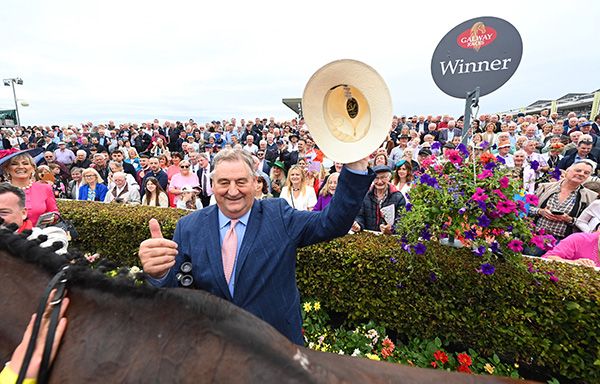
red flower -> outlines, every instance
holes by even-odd
[[[484,152],[480,157],[480,161],[482,164],[486,164],[490,162],[494,162],[497,160],[496,157],[492,154],[488,152]]]
[[[432,360],[431,365],[433,368],[437,368],[437,364],[434,360],[433,362]]]
[[[436,361],[440,361],[443,365],[444,364],[448,362],[448,357],[445,352],[438,350],[434,353],[434,357]]]
[[[460,365],[470,366],[472,364],[472,360],[470,356],[468,354],[464,353],[461,353],[457,355],[457,360]]]
[[[464,365],[460,365],[457,369],[458,372],[466,373],[468,374],[472,374],[472,373],[468,366]]]

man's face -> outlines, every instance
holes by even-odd
[[[565,178],[567,180],[575,183],[580,184],[586,181],[590,175],[592,171],[591,166],[585,163],[577,163],[569,168],[566,173]]]
[[[232,219],[236,219],[242,216],[249,211],[254,202],[254,193],[257,187],[257,180],[247,165],[241,161],[223,161],[217,165],[212,176],[213,182],[213,192],[219,208],[226,216]]]
[[[503,157],[507,155],[508,154],[510,150],[510,146],[506,146],[498,149],[498,153]]]
[[[44,159],[49,163],[54,161],[54,154],[51,152],[45,152],[44,155]]]
[[[86,155],[85,151],[78,151],[76,157],[77,160],[80,161],[84,161],[86,159]]]
[[[206,168],[208,164],[208,160],[202,156],[198,156],[198,163],[201,168]]]
[[[147,169],[148,165],[149,160],[150,159],[146,158],[141,157],[140,159],[140,163],[141,167],[145,169],[146,167]]]
[[[21,208],[19,205],[19,199],[17,195],[11,192],[7,192],[0,195],[0,217],[8,224],[13,223],[21,227],[23,223],[27,216],[27,212],[26,208]]]
[[[527,152],[531,153],[531,152],[535,151],[536,147],[536,143],[533,141],[528,141],[526,147]]]
[[[391,176],[389,172],[379,172],[381,173],[377,173],[376,177],[373,183],[374,185],[375,190],[379,191],[383,191],[387,189],[390,180],[390,176]]]
[[[149,160],[149,165],[150,169],[154,172],[158,172],[160,169],[160,164],[158,159],[157,158],[153,158]]]
[[[123,155],[120,151],[116,151],[111,154],[111,156],[112,160],[121,163],[123,160]]]
[[[125,176],[121,175],[117,175],[119,176],[113,176],[113,180],[115,184],[116,184],[118,188],[122,188],[125,186],[126,182]]]
[[[580,131],[584,134],[589,134],[591,130],[591,125],[587,125],[585,126],[581,126]]]
[[[300,152],[304,151],[305,147],[305,143],[304,140],[299,140],[297,144],[298,149]]]
[[[589,154],[592,148],[592,144],[590,143],[580,143],[578,146],[578,155],[581,157],[587,157]]]
[[[99,167],[103,168],[105,166],[106,162],[104,155],[100,154],[96,154],[93,159],[95,164]]]

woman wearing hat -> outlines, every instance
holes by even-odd
[[[28,219],[35,225],[42,214],[58,211],[52,185],[35,181],[34,175],[36,168],[35,162],[28,152],[10,151],[1,151],[0,157],[4,165],[2,169],[6,178],[11,184],[24,190],[26,197],[26,206],[28,214]]]
[[[280,197],[286,200],[290,206],[298,210],[312,210],[317,201],[316,195],[314,189],[310,186],[306,185],[305,173],[300,165],[293,165],[288,172],[288,177],[286,183],[281,192]]]
[[[272,193],[273,197],[280,197],[281,190],[286,183],[285,166],[283,162],[277,160],[272,163],[270,173],[271,185]]]
[[[196,186],[200,185],[200,181],[196,173],[191,172],[191,163],[187,160],[183,160],[179,162],[179,172],[173,175],[169,187],[169,193],[175,196],[174,200],[175,206],[180,201],[184,186]]]

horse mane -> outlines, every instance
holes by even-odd
[[[51,247],[45,249],[38,244],[47,239],[27,240],[28,233],[17,234],[11,226],[0,226],[0,252],[6,253],[29,264],[35,265],[50,276],[54,275],[65,265],[70,265],[67,275],[69,286],[85,289],[90,289],[112,294],[117,297],[144,298],[150,298],[154,300],[177,300],[193,311],[201,313],[214,319],[221,319],[231,315],[233,304],[227,303],[214,296],[207,294],[202,294],[200,300],[198,291],[189,289],[160,289],[147,284],[135,285],[135,281],[127,277],[125,273],[120,273],[116,278],[109,278],[102,272],[103,268],[92,269],[80,252],[70,250],[66,255],[57,255]]]

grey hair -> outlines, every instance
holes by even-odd
[[[250,175],[254,176],[255,173],[254,168],[254,162],[251,155],[247,151],[234,149],[224,149],[217,154],[214,158],[214,169],[216,170],[220,163],[227,162],[232,162],[239,161],[243,163],[247,166]],[[214,173],[213,171],[210,176],[213,177]]]

